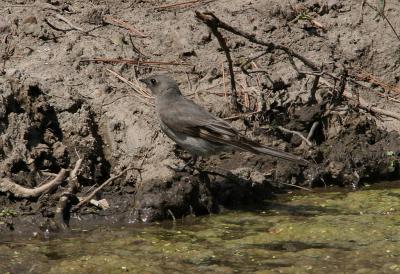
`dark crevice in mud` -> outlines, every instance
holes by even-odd
[[[24,161],[20,160],[16,162],[15,162],[11,168],[10,172],[13,174],[16,174],[22,171],[23,172],[29,172],[30,170],[28,166]]]
[[[94,152],[89,157],[89,159],[93,164],[91,172],[94,176],[95,181],[103,181],[110,177],[111,168],[111,164],[106,158],[104,153],[105,145],[102,137],[99,132],[99,126],[96,122],[96,115],[93,111],[89,111],[89,120],[90,118],[89,126],[91,130],[91,133],[96,141],[95,143]]]

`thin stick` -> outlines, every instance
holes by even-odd
[[[133,27],[132,25],[127,22],[123,20],[118,19],[111,16],[104,16],[103,19],[103,21],[109,24],[113,25],[127,29],[130,34],[135,36],[143,38],[148,37],[147,35]]]
[[[281,182],[281,184],[294,187],[304,190],[311,192],[313,192],[313,190],[308,188],[293,184]]]
[[[168,9],[180,7],[185,6],[191,6],[195,4],[203,2],[206,3],[214,1],[214,0],[209,1],[203,0],[190,0],[192,1],[188,1],[179,3],[167,4],[156,7],[154,8],[157,10]]]
[[[223,84],[224,98],[227,99],[227,92],[225,80],[225,72],[224,67],[224,63],[223,61],[221,65],[222,67],[222,74]]]
[[[140,56],[148,57],[147,56],[146,54],[145,54],[136,46],[135,45],[133,42],[132,35],[129,35],[130,42],[134,52],[136,53]]]
[[[229,120],[235,119],[237,118],[249,116],[262,112],[263,111],[252,111],[254,112],[243,113],[227,117],[226,117],[222,119]]]
[[[63,16],[59,14],[55,14],[55,17],[59,19],[67,24],[73,29],[83,32],[87,32],[85,31],[81,28],[73,24],[73,23]]]
[[[389,25],[392,30],[399,41],[400,41],[400,35],[399,35],[389,19],[387,17],[384,12],[385,7],[385,3],[384,2],[383,6],[381,10],[378,10],[378,9],[367,2],[366,3],[367,7],[368,6],[377,12],[380,16],[384,18]]]
[[[79,61],[82,62],[95,62],[116,63],[122,63],[133,64],[138,66],[143,65],[157,65],[161,66],[165,65],[180,66],[191,66],[191,64],[183,62],[177,62],[169,61],[171,62],[165,61],[145,61],[137,59],[121,59],[111,58],[95,57],[93,58],[84,58]]]
[[[9,178],[0,178],[0,192],[10,192],[16,197],[24,198],[37,197],[44,193],[49,192],[56,187],[60,185],[63,181],[67,173],[66,169],[61,169],[57,176],[49,182],[38,187],[32,189],[26,188],[14,182]]]
[[[257,111],[261,111],[265,110],[266,103],[265,100],[263,92],[263,90],[260,83],[261,81],[260,77],[257,73],[256,76],[256,81],[258,89],[257,102]],[[252,65],[257,69],[260,69],[255,61],[251,61]],[[269,79],[268,74],[266,78]]]
[[[206,13],[201,13],[197,11],[196,12],[196,17],[199,19],[209,27],[214,35],[217,39],[221,47],[225,53],[227,61],[228,61],[228,67],[230,75],[231,91],[232,92],[231,103],[234,109],[234,110],[239,111],[239,105],[237,95],[236,85],[233,66],[233,62],[230,53],[229,47],[228,47],[224,38],[220,32],[218,30],[219,26],[218,21],[212,20],[206,15],[210,15]]]
[[[167,210],[168,214],[172,217],[174,224],[176,222],[176,218],[173,213],[170,209]]]
[[[120,80],[129,85],[136,93],[134,93],[130,94],[144,103],[151,106],[155,107],[155,104],[151,102],[149,102],[145,99],[142,97],[150,98],[148,99],[153,99],[153,97],[150,97],[150,95],[139,87],[139,88],[132,82],[131,82],[117,73],[109,69],[105,69],[108,71],[114,76],[116,77]],[[106,106],[111,104],[125,97],[120,97],[113,101],[113,102],[105,104],[102,106]],[[135,94],[138,93],[139,95]]]
[[[311,103],[313,104],[317,102],[316,97],[316,91],[317,91],[320,78],[320,75],[315,75],[315,76],[312,87],[311,86],[310,95],[309,103]]]
[[[117,73],[109,69],[106,69],[106,70],[119,79],[130,86],[139,94],[144,97],[148,99],[154,99],[154,97],[149,94],[137,84],[130,81],[125,78]]]
[[[358,25],[362,23],[363,23],[363,11],[366,1],[367,0],[362,0],[360,11],[359,16]]]
[[[98,192],[103,189],[103,188],[122,176],[123,175],[128,171],[137,168],[131,167],[125,169],[124,170],[115,176],[110,177],[110,178],[103,183],[103,184],[98,187],[90,194],[84,198],[74,207],[73,211],[76,211],[84,205],[88,203],[97,193]]]
[[[300,132],[287,129],[281,126],[278,126],[278,129],[284,132],[294,134],[298,136],[304,141],[306,142],[308,146],[312,147],[313,145],[307,138],[303,136]]]
[[[249,73],[245,67],[249,64],[256,60],[257,59],[267,54],[268,52],[269,54],[269,51],[265,51],[255,56],[250,58],[240,66],[240,67],[244,73],[248,75]]]

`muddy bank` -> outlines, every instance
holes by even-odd
[[[363,7],[363,22],[359,16],[362,8],[358,1],[304,1],[294,4],[273,1],[267,5],[262,1],[225,1],[221,0],[185,6],[153,8],[164,4],[160,1],[125,3],[109,1],[93,5],[84,2],[54,1],[50,2],[8,1],[0,9],[0,30],[2,62],[0,66],[0,156],[1,162],[0,231],[21,231],[39,227],[44,230],[61,230],[60,221],[79,227],[80,221],[137,222],[177,218],[188,215],[201,215],[266,199],[273,192],[295,187],[315,187],[335,185],[357,188],[360,184],[399,178],[400,123],[396,118],[397,103],[399,74],[396,51],[399,42],[384,18],[377,16],[370,6]],[[166,165],[178,165],[188,157],[161,132],[149,98],[143,97],[117,78],[110,70],[135,83],[135,79],[156,72],[169,73],[177,79],[184,94],[216,114],[227,119],[244,134],[265,144],[300,155],[314,163],[309,167],[301,167],[285,162],[238,152],[202,160],[199,171],[175,173]],[[318,73],[303,60],[284,51],[274,50],[228,31],[220,29],[232,57],[233,78],[230,72],[223,47],[204,23],[195,17],[194,10],[210,10],[220,19],[239,30],[290,49],[321,67],[323,73]],[[77,209],[77,203],[109,178],[118,174],[122,176],[96,193],[88,203]],[[388,2],[385,14],[394,26],[400,25],[397,5]],[[232,108],[232,77],[235,81],[238,109]],[[15,190],[15,184],[29,190],[30,194],[19,195]],[[83,159],[75,176],[71,174],[79,159]],[[49,181],[53,183],[43,191],[31,192],[43,188]],[[65,171],[63,178],[56,181],[56,175]],[[127,60],[141,60],[140,66]]]

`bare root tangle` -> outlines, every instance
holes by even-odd
[[[398,120],[400,120],[400,114],[390,111],[378,108],[368,103],[362,98],[359,96],[355,96],[347,90],[344,90],[343,95],[343,96],[349,100],[357,101],[357,106],[362,109],[372,113],[377,114],[383,115],[394,118]],[[326,80],[322,79],[324,84],[325,84],[329,87],[333,88],[334,86]]]
[[[196,10],[196,17],[202,21],[206,24],[216,29],[221,28],[236,35],[240,36],[248,40],[253,43],[267,47],[266,48],[265,52],[272,52],[275,50],[281,50],[285,52],[289,57],[289,61],[293,62],[293,58],[300,60],[303,64],[312,70],[312,72],[302,72],[300,73],[312,74],[321,77],[325,75],[338,81],[342,78],[337,76],[331,73],[321,70],[321,66],[319,66],[315,63],[309,59],[294,51],[288,47],[278,44],[271,42],[264,41],[258,38],[253,34],[248,33],[231,26],[228,24],[222,21],[211,12],[206,12],[202,13]],[[373,106],[362,100],[357,103],[360,108],[373,113],[384,115],[400,120],[400,114],[378,108]],[[344,90],[342,95],[346,98],[350,100],[354,100],[354,98],[350,92]],[[331,87],[334,86],[324,79],[315,79],[314,83],[317,85],[319,81],[324,80],[324,83]],[[352,79],[346,79],[353,83],[361,86],[358,82]]]
[[[196,11],[196,16],[209,27],[217,39],[221,47],[225,53],[228,64],[229,74],[230,72],[231,94],[232,94],[231,99],[231,103],[234,109],[234,110],[239,111],[240,106],[238,102],[237,95],[236,85],[233,67],[233,62],[230,53],[229,47],[228,47],[224,38],[220,32],[218,31],[218,27],[219,27],[214,20],[210,20],[209,15],[208,17],[206,13],[202,14]]]
[[[211,12],[207,12],[201,13],[196,10],[196,17],[208,25],[212,25],[216,28],[221,28],[227,30],[227,31],[247,39],[251,42],[257,44],[267,47],[266,51],[271,52],[276,49],[281,50],[291,57],[297,58],[307,66],[315,71],[319,71],[319,68],[314,62],[285,46],[271,42],[267,42],[256,38],[254,34],[251,34],[237,29],[237,28],[233,27],[222,21]]]
[[[62,168],[55,178],[49,182],[42,185],[38,187],[32,189],[26,188],[14,182],[9,178],[0,178],[0,192],[8,192],[12,193],[15,197],[24,198],[37,197],[44,193],[49,192],[61,184],[65,178],[67,170]]]
[[[78,210],[84,205],[88,203],[96,194],[98,192],[111,183],[115,180],[119,178],[123,175],[128,171],[133,169],[137,170],[139,169],[134,167],[130,167],[125,169],[118,174],[116,175],[111,177],[107,180],[101,185],[94,190],[87,196],[82,199],[74,208],[73,211],[77,211]]]
[[[61,196],[55,211],[55,214],[54,219],[57,226],[61,229],[65,230],[68,226],[66,222],[65,217],[68,212],[66,212],[67,210],[68,204],[70,201],[71,196],[75,194],[79,188],[79,184],[77,176],[79,170],[82,164],[83,160],[84,159],[78,159],[73,170],[70,173],[69,178],[69,182],[67,190],[63,192]]]

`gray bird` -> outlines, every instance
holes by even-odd
[[[167,75],[155,75],[141,80],[151,90],[155,100],[156,110],[162,130],[166,135],[180,146],[189,152],[193,157],[192,159],[195,163],[198,156],[208,156],[224,152],[238,150],[247,151],[256,154],[273,156],[307,166],[309,162],[298,156],[265,146],[249,139],[240,133],[228,123],[222,119],[215,116],[190,100],[183,96],[176,81]]]

